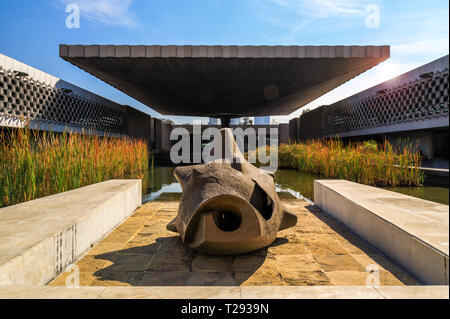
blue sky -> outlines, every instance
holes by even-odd
[[[330,92],[305,107],[313,108],[323,104],[332,103],[445,55],[449,53],[449,5],[447,0],[409,0],[405,1],[357,0],[176,0],[169,1],[154,0],[0,0],[0,52],[119,103],[130,105],[158,117],[163,117],[154,111],[58,57],[58,47],[59,43],[72,44],[134,44],[277,45],[391,45],[391,58],[381,64]],[[66,6],[72,3],[78,4],[81,10],[80,29],[66,28]],[[370,28],[365,24],[369,13],[365,10],[370,4],[379,7],[379,27]],[[284,122],[302,112],[299,110],[286,117],[277,117],[277,121]],[[178,123],[188,122],[192,118],[180,117],[170,117]]]

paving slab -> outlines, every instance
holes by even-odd
[[[82,258],[76,264],[83,277],[83,284],[91,286],[127,286],[134,287],[153,286],[157,287],[192,286],[203,287],[228,286],[334,286],[358,286],[365,285],[367,280],[379,275],[381,285],[419,285],[419,281],[376,249],[319,209],[306,202],[292,198],[282,200],[298,218],[298,224],[294,227],[281,231],[273,244],[266,248],[250,253],[233,256],[216,256],[199,253],[183,245],[178,235],[166,229],[166,224],[176,216],[179,202],[174,198],[170,201],[166,198],[150,202],[140,207],[136,212]],[[48,285],[52,286],[64,286],[71,272],[62,274]]]

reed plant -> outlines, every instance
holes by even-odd
[[[3,130],[0,134],[0,207],[3,207],[78,188],[110,179],[121,178],[142,178],[148,169],[148,153],[146,141],[127,138],[118,138],[81,133],[58,133],[38,131],[22,128],[23,129]]]
[[[377,186],[417,186],[423,184],[424,176],[420,169],[421,163],[421,157],[417,150],[417,144],[409,143],[402,143],[401,149],[395,149],[387,140],[379,147],[375,142],[351,143],[345,145],[340,139],[314,140],[303,143],[283,144],[279,147],[279,167],[295,169],[322,175],[323,176],[349,180],[360,183]]]

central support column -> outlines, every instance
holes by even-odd
[[[229,116],[223,116],[220,118],[221,122],[221,127],[224,128],[230,127],[230,123],[231,117]]]

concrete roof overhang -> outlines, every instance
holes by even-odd
[[[164,115],[201,116],[219,117],[225,115],[233,117],[268,115],[287,115],[390,57],[390,46],[217,46],[135,45],[60,45],[60,57],[86,71],[155,110]]]

